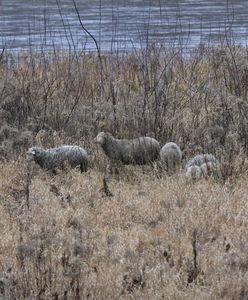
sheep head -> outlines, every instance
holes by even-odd
[[[94,139],[96,143],[100,144],[102,146],[105,144],[107,139],[112,137],[109,133],[105,132],[102,132],[98,133],[98,134],[95,139]]]
[[[44,150],[42,148],[36,147],[31,147],[26,153],[26,159],[29,161],[35,160],[36,158],[40,156],[40,155]]]

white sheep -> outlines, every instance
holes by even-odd
[[[218,160],[216,159],[214,155],[210,154],[200,154],[196,155],[188,161],[185,168],[187,169],[188,168],[193,165],[200,166],[204,163],[208,163],[209,162],[218,164]]]
[[[220,168],[220,165],[217,159],[211,154],[199,154],[194,157],[187,162],[185,169],[185,174],[186,178],[191,179],[194,181],[197,181],[202,178],[206,178],[211,176],[216,179],[220,179],[222,176]]]
[[[158,141],[153,138],[149,137],[141,137],[133,139],[127,140],[129,139],[115,139],[110,133],[104,132],[100,132],[95,139],[96,142],[100,144],[103,150],[108,157],[113,161],[117,161],[121,162],[125,165],[132,164],[137,164],[141,165],[150,163],[155,160],[159,158],[160,145]]]
[[[43,168],[49,170],[55,171],[56,168],[63,168],[66,161],[73,168],[77,166],[80,166],[81,173],[87,171],[88,162],[88,158],[87,153],[84,149],[78,146],[74,145],[65,145],[55,148],[51,148],[46,150],[40,147],[33,147],[28,150],[26,154],[28,161],[34,161]]]
[[[160,151],[160,159],[163,165],[168,172],[171,173],[175,172],[178,167],[180,166],[182,158],[182,153],[180,148],[177,144],[172,142],[169,142],[165,144]]]

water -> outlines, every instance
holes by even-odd
[[[210,43],[221,42],[225,37],[226,33],[234,38],[237,43],[246,44],[248,27],[248,0],[242,0],[183,0],[179,1],[173,0],[89,0],[75,0],[83,25],[94,37],[102,50],[126,50],[142,48],[151,42],[162,43],[167,46],[180,47],[193,47],[201,42]],[[81,27],[72,0],[28,0],[24,1],[10,0],[0,0],[0,47],[17,50],[23,49],[50,50],[55,46],[64,49],[95,50],[95,44],[93,40]]]

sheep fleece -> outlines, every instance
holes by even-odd
[[[36,147],[30,148],[29,152],[33,150],[37,152],[34,156],[34,161],[40,165],[43,168],[51,170],[56,168],[58,167],[63,168],[65,161],[68,161],[69,165],[73,168],[79,165],[81,166],[81,171],[86,171],[87,169],[87,155],[86,151],[82,148],[78,146],[73,145],[66,145],[55,148],[47,149],[47,150],[40,148]]]
[[[198,154],[188,161],[186,165],[186,169],[187,169],[192,166],[200,166],[205,163],[207,163],[209,162],[214,164],[218,164],[218,160],[216,159],[214,155],[210,154]]]
[[[177,167],[175,166],[179,166],[181,162],[182,157],[182,153],[180,148],[176,143],[170,142],[164,145],[160,151],[160,158],[163,164],[165,164],[169,171],[170,169],[171,171]]]
[[[160,146],[159,142],[154,139],[150,137],[141,137],[130,140],[126,139],[114,139],[111,135],[106,133],[104,136],[104,143],[101,145],[106,155],[110,158],[114,160],[118,160],[125,164],[146,164],[155,160],[159,157]]]

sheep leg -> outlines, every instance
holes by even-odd
[[[80,164],[80,168],[81,172],[82,173],[87,171],[87,162],[84,162]]]
[[[113,193],[110,191],[107,183],[109,178],[107,178],[109,177],[105,175],[103,178],[103,186],[102,190],[107,197],[113,197]]]
[[[109,164],[107,166],[106,171],[107,169],[107,174],[110,175],[119,175],[120,173],[118,166],[118,163],[112,160],[111,160]]]

